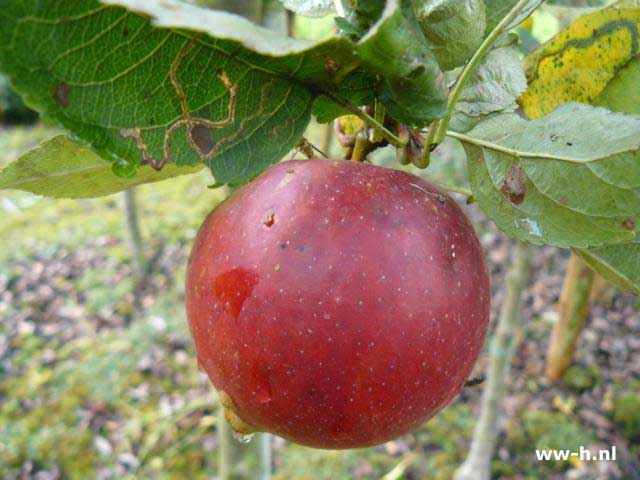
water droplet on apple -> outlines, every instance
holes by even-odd
[[[254,436],[253,432],[249,434],[244,434],[239,432],[233,431],[232,434],[234,439],[241,443],[246,444],[250,443]]]

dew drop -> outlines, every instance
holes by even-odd
[[[234,439],[239,442],[245,444],[246,444],[250,443],[254,436],[253,432],[249,434],[244,434],[239,432],[233,431],[232,434]]]

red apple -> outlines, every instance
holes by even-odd
[[[446,405],[462,388],[482,347],[488,323],[490,298],[488,274],[481,247],[469,221],[451,198],[419,178],[400,171],[349,161],[310,160],[279,163],[231,196],[208,216],[195,241],[187,273],[186,306],[200,365],[218,390],[233,427],[242,432],[269,431],[300,444],[322,448],[354,448],[379,444],[411,431]]]

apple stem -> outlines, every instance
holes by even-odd
[[[497,325],[489,350],[489,366],[486,386],[483,393],[480,416],[475,428],[473,438],[467,458],[454,475],[454,480],[489,480],[491,462],[499,429],[500,404],[505,394],[507,377],[515,348],[522,336],[521,317],[522,298],[524,290],[528,283],[532,251],[531,245],[523,242],[517,242],[512,262],[506,281],[506,295],[501,307]]]

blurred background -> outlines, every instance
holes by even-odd
[[[217,398],[208,380],[198,369],[184,314],[184,272],[191,244],[203,217],[229,194],[228,188],[209,189],[214,182],[208,170],[95,200],[54,200],[16,191],[0,191],[0,479],[48,479],[219,478],[221,441]],[[492,469],[495,479],[628,479],[640,474],[640,319],[638,297],[604,288],[592,304],[589,321],[579,341],[575,362],[560,383],[549,386],[544,379],[544,359],[569,252],[548,247],[535,249],[532,277],[524,299],[524,324],[504,399],[505,416]],[[414,479],[449,479],[466,455],[479,408],[482,385],[468,387],[440,414],[411,434],[375,448],[346,451],[323,451],[302,447],[275,437],[255,438],[251,443],[226,443],[231,478],[255,479],[265,458],[264,447],[270,445],[272,478],[281,480]],[[0,76],[0,169],[27,149],[60,132],[41,122]],[[289,16],[277,4],[256,0],[202,2],[239,13],[261,12],[252,18],[276,29],[287,29],[298,38],[320,39],[334,33],[332,17],[313,19]],[[493,288],[493,323],[504,294],[504,274],[514,245],[488,222],[475,205],[466,206],[463,195],[457,197],[473,221],[486,252]],[[555,34],[575,17],[575,6],[583,8],[605,2],[548,2],[518,29],[524,54]],[[437,150],[427,172],[401,167],[440,183],[465,186],[464,154],[459,145],[450,142]],[[582,444],[606,449],[616,444],[618,457],[616,462],[536,461],[534,448],[578,450]],[[306,138],[333,157],[343,154],[329,127],[311,122]],[[387,148],[375,153],[373,162],[399,168],[394,150]],[[485,372],[486,355],[480,356],[474,375]]]

